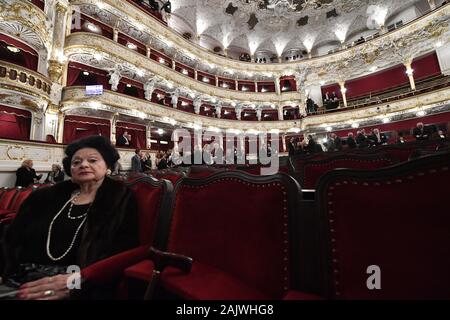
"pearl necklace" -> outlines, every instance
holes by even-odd
[[[75,242],[79,232],[87,219],[87,215],[92,205],[92,202],[89,207],[85,213],[81,215],[73,218],[70,214],[72,210],[73,206],[73,201],[81,194],[79,192],[73,196],[68,200],[57,214],[53,218],[49,226],[46,247],[47,254],[50,259],[54,261],[58,261],[62,259],[69,253],[73,246]],[[55,257],[51,254],[50,249],[51,236],[53,225],[55,221],[64,210],[70,202],[71,204],[67,216],[69,219],[74,220],[84,218],[80,224],[75,232],[74,236],[68,249],[59,257]]]

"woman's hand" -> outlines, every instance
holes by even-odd
[[[47,277],[40,279],[36,281],[26,283],[21,286],[17,295],[18,299],[29,300],[58,300],[65,299],[69,297],[69,290],[67,286],[67,280],[72,274],[61,274],[51,277]]]

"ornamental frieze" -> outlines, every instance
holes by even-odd
[[[51,34],[49,31],[49,26],[44,12],[28,1],[24,0],[2,0],[0,3],[0,30],[15,37],[19,38],[24,41],[37,50],[45,49],[49,50],[52,46],[51,39]]]
[[[362,63],[380,63],[384,59],[392,57],[392,44],[400,40],[417,43],[418,50],[415,55],[433,50],[436,39],[448,44],[449,34],[448,22],[450,15],[450,6],[443,7],[395,31],[384,34],[361,45],[331,54],[307,60],[296,62],[272,64],[263,64],[247,63],[222,57],[212,53],[189,41],[154,19],[150,18],[138,8],[125,1],[106,0],[102,2],[104,11],[109,11],[130,25],[140,24],[145,31],[152,37],[160,39],[164,42],[170,42],[174,49],[202,62],[215,65],[223,70],[228,69],[238,72],[247,72],[283,74],[286,69],[300,70],[306,67],[310,67],[313,73],[318,73],[328,64],[333,64],[347,60],[354,66],[345,74],[351,77],[361,74]],[[96,6],[96,0],[77,0],[73,4]],[[386,59],[388,65],[403,63],[397,59]],[[363,70],[369,72],[367,64]],[[426,39],[431,40],[426,43],[422,43]]]
[[[121,65],[126,67],[133,79],[138,79],[144,83],[148,80],[144,77],[137,74],[138,69],[144,69],[150,75],[158,75],[164,80],[173,82],[176,87],[185,87],[198,93],[205,94],[222,99],[255,103],[261,102],[268,103],[280,103],[286,101],[293,101],[300,100],[300,94],[297,92],[286,92],[281,95],[274,93],[252,93],[226,89],[209,85],[184,75],[155,61],[148,58],[113,41],[98,35],[80,32],[72,34],[66,38],[65,53],[70,59],[75,61],[106,70],[114,68],[114,65]],[[104,57],[101,61],[97,61],[94,57],[94,53],[103,53]]]
[[[251,129],[266,132],[277,129],[281,132],[288,132],[295,128],[303,130],[318,131],[325,126],[340,124],[345,124],[349,125],[354,122],[366,122],[380,123],[383,118],[396,116],[420,110],[427,110],[440,105],[447,105],[450,101],[450,91],[446,88],[430,93],[402,100],[359,109],[353,109],[327,114],[306,117],[300,120],[278,121],[248,121],[228,120],[206,117],[155,104],[147,101],[112,92],[107,91],[101,96],[94,98],[86,97],[84,88],[74,87],[64,89],[61,111],[68,112],[79,109],[85,109],[94,112],[102,111],[112,115],[117,113],[143,119],[148,121],[153,120],[165,122],[169,119],[175,120],[178,125],[187,126],[193,123],[200,124],[204,127],[214,127],[222,129],[235,129],[245,131]]]

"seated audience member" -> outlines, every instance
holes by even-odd
[[[295,155],[296,151],[295,140],[296,139],[292,137],[289,142],[288,144],[288,148],[289,156]]]
[[[119,146],[130,147],[130,143],[129,136],[128,132],[125,130],[121,136],[117,139],[116,145]]]
[[[141,164],[144,172],[147,171],[152,170],[152,162],[150,153],[143,153],[142,162]]]
[[[425,127],[423,123],[422,122],[418,122],[416,127],[413,131],[413,135],[415,136],[416,140],[428,140],[430,135],[429,129]]]
[[[352,132],[349,132],[348,135],[348,137],[346,141],[349,149],[353,149],[357,147],[357,145]]]
[[[48,173],[46,180],[45,178],[45,183],[56,183],[64,181],[65,175],[61,168],[61,166],[57,164],[53,164],[52,167],[52,171]]]
[[[47,188],[38,189],[25,200],[13,222],[6,231],[4,245],[4,249],[6,265],[3,274],[4,283],[18,291],[17,299],[34,300],[42,299],[53,300],[70,298],[97,299],[112,298],[114,290],[110,287],[82,285],[80,290],[70,290],[67,285],[69,277],[73,277],[73,273],[67,273],[67,266],[78,266],[82,268],[138,245],[137,204],[131,190],[121,182],[110,179],[108,174],[119,158],[119,154],[109,140],[100,136],[91,136],[71,143],[65,150],[66,156],[63,160],[64,170],[72,179]]]
[[[308,98],[306,102],[307,108],[307,112],[308,114],[312,114],[316,112],[315,108],[315,104],[313,100],[309,97]]]
[[[399,134],[397,142],[398,143],[402,144],[406,142],[406,140],[403,135],[403,133],[399,133]]]
[[[142,154],[140,149],[135,149],[135,155],[132,157],[131,162],[131,171],[134,173],[142,173],[143,171],[142,162],[141,164]]]
[[[369,137],[370,143],[373,146],[377,146],[385,144],[387,144],[387,139],[385,135],[385,134],[379,132],[379,128],[378,130],[377,128],[372,131],[372,135]]]
[[[334,151],[342,151],[342,142],[341,138],[334,133],[332,133],[331,136],[331,138],[333,142]]]
[[[165,153],[161,151],[159,154],[159,158],[157,158],[157,160],[156,165],[159,170],[167,169],[168,168],[166,155]]]
[[[437,145],[436,150],[440,150],[446,148],[448,148],[448,145],[446,145],[447,140],[447,136],[446,135],[442,130],[438,130],[438,138],[437,136],[438,142],[438,147]]]
[[[42,174],[38,175],[36,173],[34,169],[33,168],[33,161],[29,159],[25,159],[22,163],[21,167],[17,169],[16,174],[16,181],[15,186],[18,187],[22,187],[26,188],[34,183],[36,183],[42,178]]]
[[[308,139],[307,152],[310,154],[318,153],[323,152],[323,149],[321,145],[315,141],[312,135],[308,135]]]
[[[365,129],[362,129],[357,132],[356,142],[358,146],[358,148],[365,148],[369,146],[368,140],[365,133]]]

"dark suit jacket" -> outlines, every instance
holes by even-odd
[[[426,127],[424,125],[423,130],[420,130],[420,129],[416,127],[413,131],[413,135],[415,136],[416,140],[428,140],[430,137],[430,130]]]
[[[63,171],[58,171],[55,176],[53,172],[49,172],[46,179],[45,178],[45,183],[47,183],[51,182],[51,176],[54,175],[54,179],[53,179],[55,183],[61,182],[64,181],[65,175]]]
[[[355,139],[353,137],[349,137],[348,139],[347,137],[347,144],[350,149],[356,148],[357,147]]]
[[[40,179],[41,177],[42,176],[37,176],[35,170],[33,169],[28,170],[26,167],[21,166],[21,167],[17,169],[16,173],[16,177],[17,177],[15,186],[17,187],[18,186],[26,188],[34,183],[34,179]]]
[[[128,142],[127,140],[122,134],[121,136],[119,136],[116,142],[116,145],[119,146],[125,146],[129,147],[130,145],[129,140]],[[127,142],[129,143],[127,145]]]
[[[98,192],[87,217],[86,223],[80,235],[81,239],[77,254],[77,259],[74,263],[83,268],[105,258],[137,246],[139,242],[138,235],[137,203],[131,190],[123,183],[106,177]],[[70,198],[73,191],[80,187],[69,180],[49,187],[36,190],[24,201],[16,217],[7,230],[4,239],[4,248],[6,265],[4,275],[8,276],[14,273],[20,263],[31,262],[33,253],[27,250],[28,242],[39,238],[43,239],[43,250],[45,250],[45,242],[49,225],[40,222],[49,220],[44,216],[54,216]],[[81,293],[76,290],[78,294],[94,294],[97,289],[89,288],[89,284],[83,283]],[[106,289],[102,294],[109,294]]]

